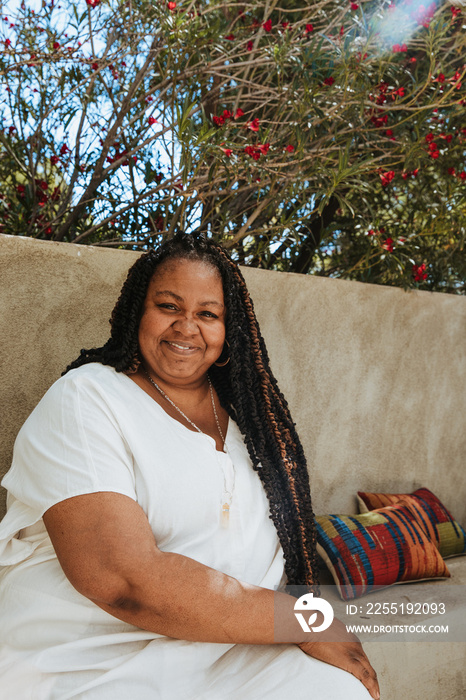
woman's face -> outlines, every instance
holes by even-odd
[[[198,260],[170,259],[158,266],[149,284],[139,328],[139,348],[144,363],[153,376],[169,384],[186,385],[204,380],[206,372],[222,353],[225,337],[225,308],[222,281],[217,268]]]

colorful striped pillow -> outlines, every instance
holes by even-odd
[[[397,503],[401,499],[416,508],[425,523],[429,522],[434,534],[432,538],[439,550],[443,558],[447,558],[466,554],[466,532],[437,497],[428,488],[420,488],[410,494],[397,494],[371,493],[358,491],[359,511],[362,513]]]
[[[432,528],[427,528],[410,504],[406,503],[401,499],[397,504],[358,515],[335,515],[317,516],[317,551],[327,564],[342,598],[348,600],[368,593],[376,587],[384,587],[400,582],[436,578],[446,578],[451,575],[431,538]]]

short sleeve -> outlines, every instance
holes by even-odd
[[[0,526],[0,563],[6,563],[2,554],[7,541],[16,535],[18,531],[37,522],[46,510],[57,503],[71,497],[90,493],[107,491],[120,493],[136,500],[133,459],[104,385],[92,373],[76,370],[59,379],[49,390],[29,417],[21,429],[16,440],[11,468],[1,483],[8,491],[8,511]]]

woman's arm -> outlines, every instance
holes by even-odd
[[[375,673],[356,638],[346,634],[344,643],[334,641],[309,643],[294,616],[294,597],[241,582],[185,556],[159,551],[145,513],[136,502],[127,496],[111,492],[100,492],[70,498],[49,508],[44,515],[44,521],[62,567],[71,584],[83,595],[114,616],[126,622],[162,635],[186,640],[225,643],[264,644],[291,642],[301,644],[304,652],[349,671],[364,683],[374,698],[378,698],[378,687]]]

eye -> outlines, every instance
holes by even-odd
[[[174,304],[170,303],[161,303],[156,305],[159,308],[170,310],[176,310],[177,307]]]
[[[209,318],[218,319],[218,315],[217,315],[212,312],[208,311],[204,311],[199,315]]]

